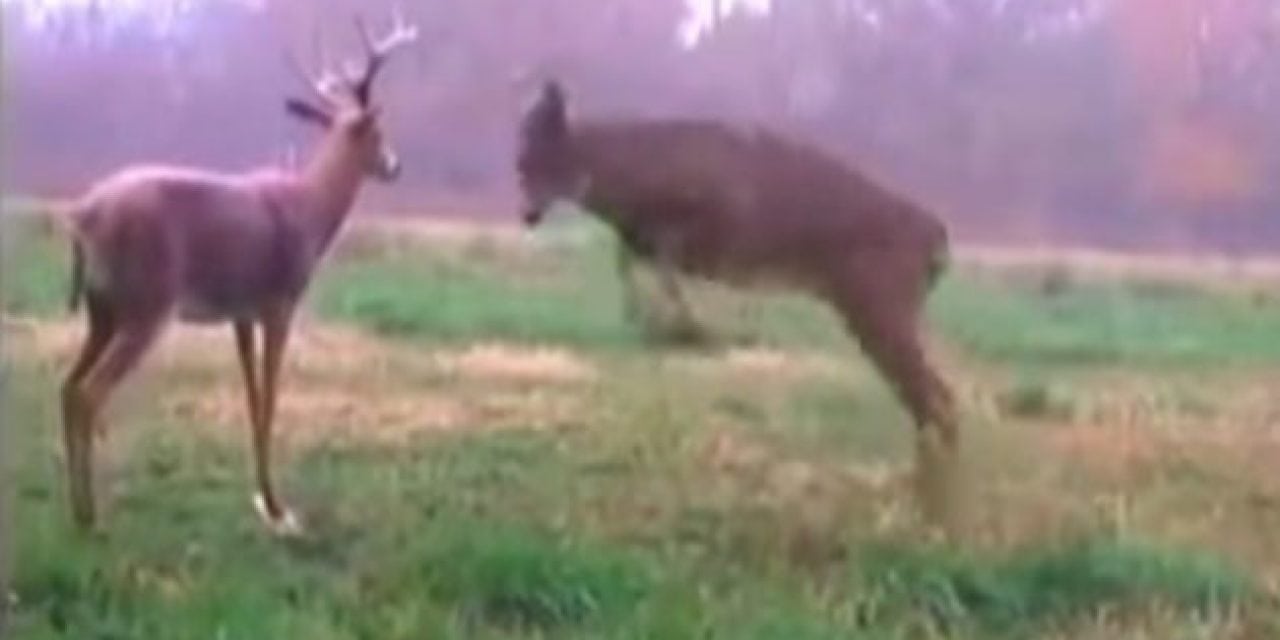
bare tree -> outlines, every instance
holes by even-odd
[[[289,114],[325,129],[325,136],[300,172],[264,169],[243,175],[172,166],[130,166],[98,182],[65,213],[74,239],[73,310],[82,298],[87,308],[88,334],[78,358],[66,378],[61,396],[71,507],[76,524],[87,529],[95,524],[92,460],[93,434],[104,434],[100,412],[113,390],[133,370],[174,316],[189,322],[232,322],[243,374],[252,428],[257,491],[254,504],[268,525],[280,532],[296,532],[299,522],[275,493],[271,479],[270,448],[279,373],[295,307],[348,214],[366,175],[390,182],[399,174],[400,162],[384,142],[379,123],[379,106],[372,101],[371,86],[390,53],[416,38],[416,29],[399,21],[389,35],[377,41],[359,24],[367,56],[362,73],[313,79],[301,71],[320,103],[291,98],[285,102]],[[258,332],[264,341],[260,357],[256,343]]]
[[[562,88],[552,80],[523,120],[517,167],[526,201],[525,222],[535,226],[555,203],[564,199],[584,206],[614,228],[627,252],[655,265],[669,294],[681,305],[675,273],[684,272],[741,285],[761,283],[781,284],[806,290],[830,303],[908,408],[918,428],[920,486],[927,513],[950,525],[948,493],[959,436],[951,392],[926,359],[919,334],[923,302],[948,261],[948,238],[944,226],[928,212],[819,151],[764,131],[741,131],[712,121],[662,120],[569,121]]]

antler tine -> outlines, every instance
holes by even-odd
[[[364,48],[366,55],[371,58],[375,56],[376,52],[374,40],[366,22],[362,16],[358,14],[353,17],[362,44]]]
[[[324,52],[318,31],[313,28],[311,32],[311,55],[320,57],[320,75],[310,72],[300,59],[296,51],[290,47],[282,47],[283,55],[287,66],[296,78],[318,99],[326,106],[334,106],[339,100],[336,89],[341,85],[341,81],[328,67],[325,61]]]
[[[393,13],[393,26],[391,32],[381,39],[375,39],[361,16],[355,15],[355,23],[362,43],[365,49],[367,59],[364,73],[352,84],[358,101],[366,106],[369,101],[372,83],[386,60],[393,51],[416,40],[418,36],[418,27],[406,23],[398,8]]]
[[[284,60],[291,73],[318,99],[323,101],[325,105],[332,105],[334,101],[333,84],[333,74],[326,72],[318,77],[312,76],[303,66],[297,55],[292,50],[284,49]]]

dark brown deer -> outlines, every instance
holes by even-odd
[[[294,312],[315,270],[343,224],[367,175],[389,183],[399,174],[400,163],[382,138],[378,107],[372,100],[372,84],[392,51],[416,39],[416,29],[397,19],[393,30],[377,41],[357,18],[366,58],[362,72],[340,78],[326,72],[322,78],[309,78],[299,65],[294,67],[311,86],[319,103],[290,97],[285,103],[288,114],[325,129],[324,136],[308,162],[297,173],[269,168],[239,175],[168,166],[133,166],[95,183],[65,214],[73,238],[74,262],[71,304],[73,311],[82,298],[88,311],[88,336],[63,385],[62,398],[66,461],[73,519],[84,530],[96,525],[92,464],[93,435],[104,433],[100,413],[113,390],[134,369],[172,319],[198,323],[231,322],[247,394],[257,488],[254,503],[261,516],[275,532],[296,532],[300,524],[272,487],[270,451],[279,375]]]
[[[523,119],[516,167],[526,201],[525,223],[534,226],[560,201],[585,207],[615,230],[624,248],[620,262],[629,306],[636,305],[630,255],[655,267],[667,296],[688,315],[675,275],[680,272],[740,285],[760,283],[798,287],[830,303],[910,412],[917,426],[918,468],[926,515],[950,518],[948,493],[959,437],[951,392],[926,358],[919,334],[923,303],[949,259],[946,228],[929,212],[815,149],[764,131],[742,131],[716,122],[681,120],[569,122],[563,89],[552,80]]]

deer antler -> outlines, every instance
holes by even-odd
[[[335,108],[340,100],[340,90],[345,87],[342,78],[327,66],[325,51],[320,41],[319,32],[313,29],[311,35],[312,57],[318,57],[321,71],[319,75],[309,72],[306,67],[300,60],[296,52],[288,47],[283,48],[283,56],[288,68],[300,82],[310,90],[314,97],[318,99],[324,107]]]
[[[418,36],[418,30],[416,26],[405,23],[402,15],[398,9],[393,12],[393,27],[387,35],[380,39],[375,39],[369,30],[363,18],[358,15],[354,18],[355,24],[366,53],[366,63],[363,71],[352,83],[352,90],[356,99],[361,106],[369,106],[372,84],[385,62],[393,51],[416,40]]]
[[[283,54],[288,67],[298,80],[310,90],[314,97],[321,101],[324,106],[335,107],[339,100],[337,90],[343,85],[342,80],[330,70],[324,69],[320,75],[313,75],[307,71],[294,52],[286,49]]]

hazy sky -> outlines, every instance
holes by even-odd
[[[115,13],[118,17],[131,18],[147,13],[151,7],[163,6],[167,10],[180,14],[185,7],[214,0],[106,0],[8,0],[0,0],[0,4],[24,4],[30,12],[27,16],[37,24],[60,9],[88,7],[96,2],[102,8]],[[690,9],[689,19],[682,27],[680,36],[685,43],[693,43],[711,23],[715,0],[685,0]],[[772,0],[719,0],[723,11],[747,10],[762,11],[767,9]],[[253,5],[259,5],[266,0],[221,0]]]
[[[715,0],[685,0],[690,8],[690,17],[682,27],[681,38],[687,45],[697,40],[699,36],[711,23]],[[733,11],[739,9],[762,11],[767,10],[772,0],[721,0],[722,11]]]

